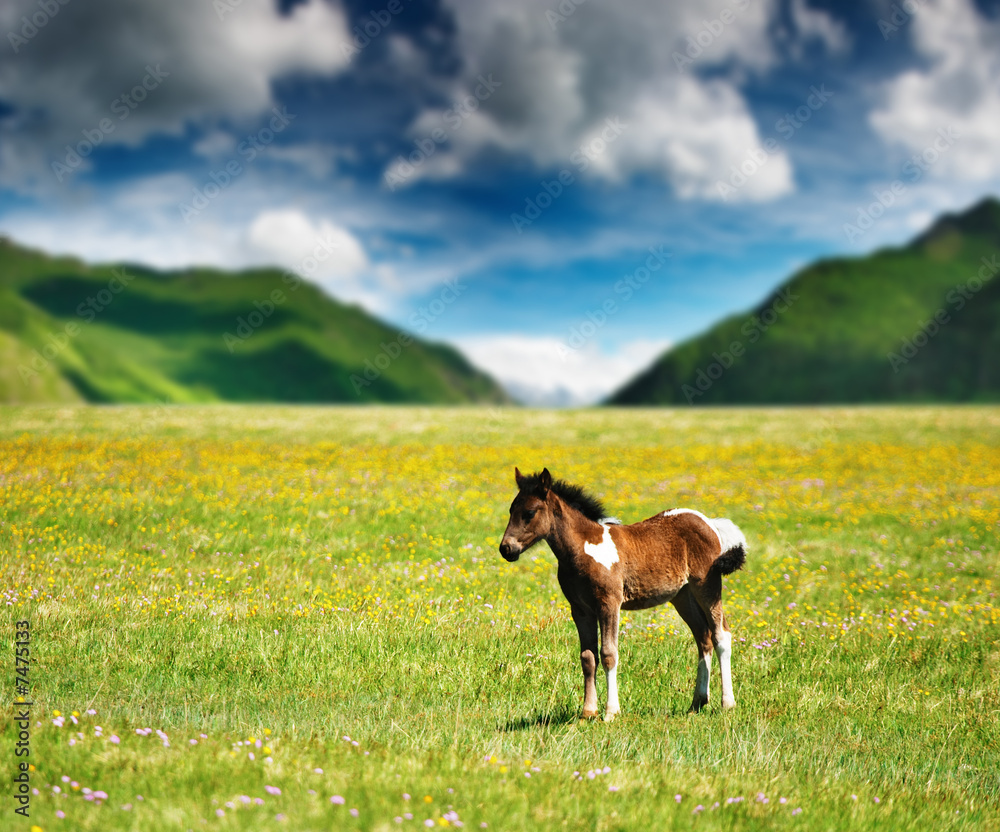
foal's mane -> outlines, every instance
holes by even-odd
[[[589,519],[597,522],[607,518],[606,512],[600,500],[588,493],[580,486],[568,483],[563,480],[552,480],[551,489],[566,503],[580,512]],[[540,494],[542,490],[540,473],[523,476],[523,485],[520,491],[529,493],[534,492]]]

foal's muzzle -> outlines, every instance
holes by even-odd
[[[504,541],[499,545],[499,550],[504,559],[509,562],[513,562],[517,561],[520,555],[520,551],[515,551],[514,548],[510,543]]]

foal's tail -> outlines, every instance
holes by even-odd
[[[709,520],[719,536],[722,550],[720,555],[713,563],[710,570],[722,575],[728,575],[743,567],[745,563],[748,546],[746,539],[743,533],[731,520],[723,518],[715,518]]]

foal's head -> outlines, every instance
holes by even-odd
[[[541,473],[526,477],[515,467],[515,477],[519,492],[510,507],[510,518],[499,548],[502,556],[509,562],[515,562],[522,553],[547,535],[551,527],[552,516],[548,498],[552,483],[552,476],[546,467]]]

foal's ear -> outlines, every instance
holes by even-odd
[[[523,476],[517,467],[515,467],[515,480],[517,485],[519,489],[523,487],[524,478]]]
[[[539,484],[546,494],[550,489],[552,484],[552,478],[548,469],[544,468],[540,476]]]

